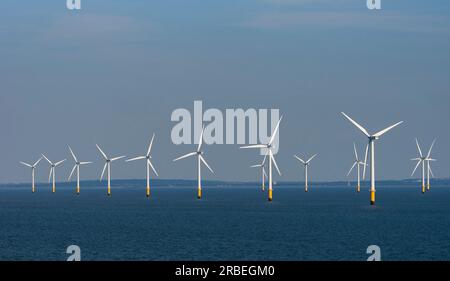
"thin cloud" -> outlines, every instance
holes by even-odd
[[[337,12],[333,11],[295,12],[284,11],[286,12],[264,12],[257,15],[242,24],[242,26],[253,28],[266,29],[306,28],[339,28],[367,28],[385,30],[408,32],[448,32],[449,28],[449,19],[437,16],[403,15],[402,14],[381,12],[377,13],[359,12]]]

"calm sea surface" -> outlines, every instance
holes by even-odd
[[[256,186],[214,187],[204,187],[204,199],[196,200],[196,187],[153,187],[151,199],[145,197],[145,189],[132,182],[113,187],[111,198],[106,196],[104,188],[94,187],[82,187],[81,195],[75,196],[73,189],[60,188],[52,195],[48,186],[40,187],[34,195],[29,188],[4,186],[0,191],[0,260],[65,260],[68,256],[65,252],[68,246],[74,244],[80,247],[82,260],[367,260],[366,248],[370,245],[380,246],[382,260],[450,260],[450,188],[439,186],[433,187],[431,191],[423,195],[418,187],[383,186],[377,189],[377,206],[370,206],[368,190],[364,188],[358,195],[352,187],[310,187],[310,192],[305,193],[300,186],[275,186],[273,203],[267,202],[267,195]]]

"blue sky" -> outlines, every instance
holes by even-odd
[[[5,0],[0,11],[0,124],[1,132],[0,183],[29,181],[29,171],[19,166],[18,160],[31,162],[44,153],[54,160],[66,158],[70,160],[67,145],[71,145],[80,158],[97,162],[83,170],[83,178],[97,179],[101,172],[102,164],[94,143],[100,143],[109,154],[135,156],[144,152],[152,133],[156,133],[154,162],[162,178],[195,178],[194,161],[171,162],[176,156],[194,149],[188,145],[174,146],[170,140],[170,113],[180,107],[192,110],[194,100],[203,100],[204,108],[279,108],[284,117],[280,132],[281,147],[277,159],[283,174],[282,180],[296,180],[302,178],[302,171],[292,154],[320,154],[311,168],[311,180],[343,180],[352,162],[352,142],[357,141],[361,154],[366,140],[338,113],[343,110],[374,132],[402,119],[406,123],[385,136],[377,145],[377,177],[381,179],[408,178],[414,165],[408,159],[417,156],[413,138],[418,137],[426,148],[437,137],[435,174],[440,177],[450,177],[449,132],[447,128],[450,84],[450,3],[446,1],[431,1],[383,0],[381,11],[369,11],[362,0],[331,1],[327,0],[157,1],[82,1],[82,11],[67,11],[64,1],[27,1]],[[255,152],[239,150],[236,145],[214,145],[206,147],[207,159],[217,172],[214,176],[205,173],[205,178],[225,180],[259,180],[258,172],[246,168],[259,160]],[[140,163],[118,163],[112,167],[114,178],[145,178],[145,170]],[[59,180],[66,178],[72,166],[70,161],[59,170]],[[48,169],[45,163],[37,170],[38,180],[46,180]]]

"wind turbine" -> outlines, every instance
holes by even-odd
[[[126,162],[127,162],[146,159],[146,168],[147,174],[146,178],[147,182],[146,191],[146,196],[149,197],[150,197],[150,183],[149,185],[150,177],[150,167],[156,175],[157,177],[158,175],[158,174],[152,164],[150,159],[153,157],[151,157],[151,153],[152,145],[154,140],[155,134],[153,134],[152,138],[149,145],[147,152],[145,156],[140,156],[130,159],[126,160]]]
[[[261,164],[253,165],[249,167],[254,168],[261,168],[262,180],[262,191],[265,191],[265,179],[267,176],[267,174],[265,170],[265,164],[267,156],[268,155],[266,155],[263,160]]]
[[[32,174],[32,193],[36,192],[35,191],[35,169],[38,164],[42,159],[42,157],[40,157],[33,165],[20,161],[21,164],[26,166],[30,168],[31,168]]]
[[[202,198],[201,176],[201,165],[202,161],[203,163],[214,175],[214,172],[208,164],[202,155],[204,154],[201,150],[202,145],[203,141],[203,137],[204,127],[203,127],[201,132],[199,141],[198,146],[196,151],[186,154],[173,160],[174,162],[191,156],[197,156],[198,172],[198,194],[197,198],[200,199]]]
[[[310,164],[310,162],[318,155],[316,154],[314,155],[306,161],[305,161],[297,156],[298,155],[294,155],[294,157],[298,160],[304,165],[305,171],[305,192],[308,192],[308,168]]]
[[[252,145],[240,147],[242,149],[253,148],[257,148],[261,149],[264,148],[268,150],[267,154],[266,152],[266,157],[268,154],[269,158],[269,180],[268,201],[272,201],[273,197],[272,176],[272,164],[274,165],[279,175],[281,176],[281,173],[278,167],[272,152],[273,145],[272,145],[277,133],[278,132],[280,123],[282,119],[282,117],[281,117],[278,122],[267,144],[262,144]]]
[[[68,180],[69,182],[76,168],[77,172],[77,179],[76,194],[79,195],[80,191],[80,166],[83,165],[90,164],[93,162],[80,162],[75,155],[70,146],[69,145],[69,149],[72,156],[75,162],[75,164],[68,178]]]
[[[417,138],[415,139],[417,148],[419,153],[419,157],[410,160],[414,161],[418,161],[411,175],[412,176],[414,175],[418,167],[422,164],[422,193],[425,193],[426,189],[426,185],[425,181],[427,176],[426,175],[426,168],[428,177],[427,184],[428,190],[429,188],[430,167],[430,161],[435,161],[435,159],[430,158],[432,147],[433,149],[434,143],[434,141],[430,149],[428,155],[426,156],[423,155],[418,139]]]
[[[431,163],[429,162],[438,161],[435,159],[431,158],[431,153],[434,145],[436,141],[436,139],[435,139],[432,144],[427,155],[427,157],[425,160],[427,164],[427,190],[430,190],[430,174],[434,177],[431,167]]]
[[[97,143],[96,146],[99,151],[103,157],[105,161],[105,165],[104,165],[100,179],[101,182],[106,169],[107,167],[107,178],[108,182],[107,189],[107,195],[110,196],[111,196],[111,184],[110,186],[111,178],[111,162],[127,157],[125,156],[121,156],[113,158],[108,158],[107,156],[102,150]]]
[[[371,205],[375,205],[375,141],[379,139],[383,135],[387,132],[394,128],[403,123],[403,121],[397,123],[378,132],[374,134],[369,134],[367,130],[355,121],[348,116],[343,112],[341,113],[368,138],[368,146],[366,147],[365,160],[364,162],[367,163],[368,150],[370,146],[371,161],[370,164],[371,176],[370,199]],[[365,178],[366,165],[364,167],[363,174],[363,178]]]
[[[42,155],[44,158],[50,165],[49,182],[52,177],[52,193],[54,193],[56,192],[56,188],[55,177],[56,167],[61,164],[65,161],[67,160],[65,159],[55,163],[52,163],[46,156],[42,154]]]
[[[361,179],[360,170],[360,166],[367,166],[367,164],[359,160],[358,154],[357,152],[355,143],[353,143],[354,145],[355,161],[349,171],[347,175],[347,178],[355,167],[357,167],[357,191],[359,194],[360,190],[360,183]]]

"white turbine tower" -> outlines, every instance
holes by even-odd
[[[403,121],[397,123],[378,132],[374,134],[369,134],[367,130],[355,121],[348,116],[343,112],[341,113],[354,125],[367,137],[369,142],[367,148],[366,146],[365,161],[363,162],[367,163],[368,150],[370,146],[371,163],[370,161],[371,178],[370,197],[370,201],[371,205],[375,205],[375,141],[379,139],[383,135],[387,132],[394,128],[403,123]],[[363,177],[365,179],[366,166],[364,166]]]
[[[101,182],[106,169],[107,169],[107,179],[108,183],[107,188],[107,195],[110,196],[111,196],[111,184],[110,186],[111,178],[111,162],[127,157],[125,156],[121,156],[113,158],[108,158],[107,156],[97,144],[96,145],[97,149],[98,149],[105,161],[105,165],[104,165],[100,179]]]
[[[56,167],[61,164],[65,161],[67,160],[65,159],[55,163],[52,163],[46,156],[42,154],[42,155],[46,161],[50,164],[50,170],[49,177],[48,181],[50,182],[51,177],[52,179],[52,193],[55,193],[56,191],[56,186],[55,177]]]
[[[433,148],[436,141],[437,140],[434,140],[431,146],[427,155],[427,157],[425,160],[427,164],[427,190],[430,190],[430,173],[434,178],[434,175],[431,168],[431,162],[438,161],[435,159],[431,158],[431,153]]]
[[[261,168],[262,182],[262,191],[265,191],[265,182],[267,175],[266,171],[265,170],[265,164],[267,156],[268,155],[266,155],[261,163],[262,164],[253,165],[249,167],[254,168]]]
[[[201,174],[201,165],[202,161],[203,163],[214,175],[214,172],[207,163],[203,156],[201,155],[205,154],[201,151],[202,144],[203,142],[203,137],[204,127],[203,127],[201,132],[200,137],[198,144],[197,150],[193,152],[184,155],[173,160],[174,162],[191,156],[197,156],[198,174],[198,194],[197,198],[200,199],[202,198]]]
[[[298,160],[304,165],[305,171],[305,192],[308,192],[308,168],[310,164],[310,162],[319,154],[316,154],[314,155],[306,161],[305,161],[296,155],[293,156]]]
[[[279,175],[281,175],[281,173],[278,167],[272,152],[273,146],[273,142],[279,129],[279,126],[282,119],[282,117],[281,117],[278,122],[267,144],[262,144],[252,145],[240,147],[241,149],[252,148],[257,148],[261,149],[263,148],[267,149],[266,157],[268,154],[269,158],[269,180],[268,201],[272,201],[273,197],[272,174],[272,164],[274,165]]]
[[[146,159],[146,170],[147,174],[146,179],[147,183],[146,190],[146,196],[149,197],[150,197],[150,167],[156,175],[157,177],[158,175],[158,174],[155,169],[151,162],[151,153],[152,145],[154,140],[155,134],[153,134],[152,138],[149,145],[147,152],[145,156],[140,156],[130,159],[126,160],[126,162],[127,162]]]
[[[76,194],[79,195],[80,191],[80,166],[83,165],[91,164],[93,162],[80,162],[75,155],[70,146],[69,145],[69,149],[72,156],[75,162],[75,164],[68,178],[68,180],[69,182],[76,168],[77,174],[77,179]]]
[[[35,169],[38,164],[42,159],[42,157],[40,157],[33,165],[20,161],[21,164],[26,166],[30,168],[31,168],[32,176],[32,193],[36,192],[35,191]]]
[[[367,164],[359,160],[355,142],[354,144],[353,142],[354,146],[355,162],[354,162],[347,175],[347,177],[349,176],[354,168],[357,167],[357,191],[359,194],[360,190],[360,184],[361,180],[360,167],[363,166],[363,167],[368,165]]]
[[[434,141],[430,149],[428,155],[426,156],[423,155],[418,139],[416,138],[415,140],[417,148],[419,153],[419,157],[418,158],[410,159],[413,161],[417,161],[417,163],[411,175],[412,176],[414,175],[417,169],[421,164],[422,166],[422,193],[425,193],[426,189],[426,182],[425,184],[426,178],[426,172],[428,176],[428,180],[427,185],[429,190],[429,186],[430,168],[430,161],[435,161],[435,159],[430,158],[432,147],[433,149],[434,143]],[[427,173],[426,171],[427,168]]]

